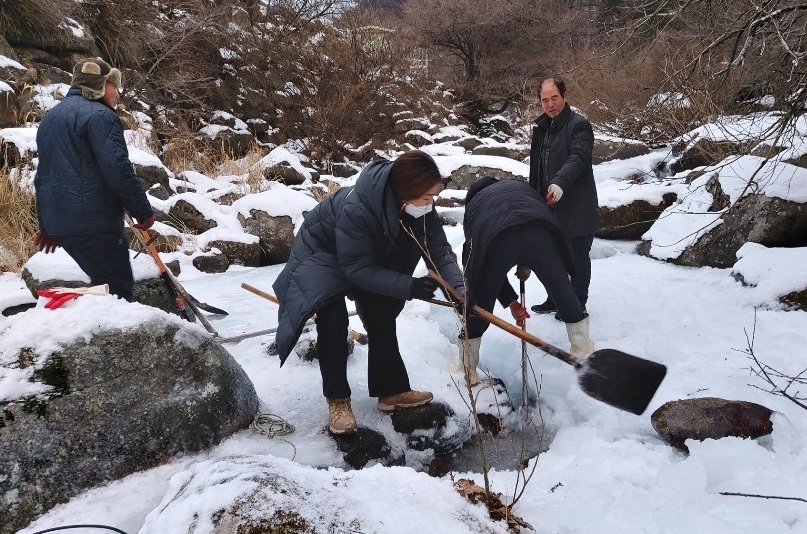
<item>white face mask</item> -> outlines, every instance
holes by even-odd
[[[408,214],[416,218],[419,218],[427,214],[432,211],[433,207],[432,203],[427,204],[423,206],[418,206],[411,204],[407,203],[404,207],[404,211]]]

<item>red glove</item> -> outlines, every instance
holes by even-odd
[[[40,230],[35,234],[34,241],[39,250],[47,253],[45,254],[55,252],[56,248],[58,248],[58,244],[56,238],[47,234],[44,230]]]
[[[516,321],[517,326],[523,327],[526,319],[531,318],[526,308],[517,301],[513,301],[509,306],[510,311],[513,317]]]
[[[55,309],[60,307],[67,302],[80,296],[79,293],[68,292],[51,289],[39,290],[37,292],[38,296],[49,298],[49,302],[44,305],[45,309]]]
[[[156,217],[153,213],[151,216],[138,223],[134,224],[133,227],[140,230],[147,230],[153,225],[156,220]]]

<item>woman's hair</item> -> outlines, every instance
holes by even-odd
[[[438,168],[432,157],[424,152],[417,150],[412,150],[400,155],[392,164],[388,179],[388,183],[395,197],[404,201],[418,198],[442,181]]]

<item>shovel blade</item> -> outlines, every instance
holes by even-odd
[[[642,414],[650,402],[666,374],[666,366],[613,349],[600,349],[588,356],[578,367],[578,379],[581,389],[591,397],[617,408],[638,415]]]

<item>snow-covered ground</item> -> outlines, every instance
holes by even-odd
[[[592,337],[600,348],[614,348],[668,365],[668,374],[645,414],[637,416],[615,410],[582,394],[572,368],[532,347],[527,351],[540,383],[539,403],[532,416],[543,420],[553,440],[547,451],[531,461],[536,471],[514,512],[543,533],[790,533],[807,531],[807,506],[805,502],[719,495],[728,492],[806,498],[807,455],[803,445],[807,436],[807,410],[753,386],[764,386],[749,373],[748,338],[753,334],[754,352],[761,361],[795,376],[807,366],[807,312],[782,310],[773,303],[777,288],[746,288],[732,278],[731,270],[682,268],[634,254],[635,243],[595,241],[590,305]],[[226,346],[253,380],[264,410],[283,418],[296,427],[294,435],[272,440],[252,430],[241,431],[210,451],[187,457],[88,492],[49,512],[19,534],[67,524],[108,524],[128,532],[157,533],[143,524],[173,485],[194,470],[212,470],[208,461],[236,455],[266,462],[293,478],[305,473],[322,481],[350,479],[351,499],[373,504],[363,515],[362,532],[412,533],[412,515],[453,532],[471,532],[461,521],[443,523],[444,514],[459,516],[467,505],[455,497],[449,477],[433,480],[421,471],[421,458],[410,452],[406,468],[371,467],[356,473],[343,472],[340,454],[324,429],[327,411],[321,393],[318,367],[292,356],[283,368],[264,352],[272,336],[261,336]],[[773,435],[757,440],[727,439],[688,443],[689,457],[662,442],[650,425],[650,414],[666,401],[710,395],[756,402],[775,410]],[[459,326],[451,311],[413,300],[399,319],[399,336],[413,387],[429,390],[460,413],[468,413],[449,372],[457,358],[455,339]],[[181,282],[197,298],[231,311],[231,315],[214,323],[222,337],[272,327],[276,319],[274,305],[240,288],[242,281],[269,291],[280,266],[232,269],[216,276],[189,271]],[[47,325],[24,314],[0,319],[0,355],[5,361],[20,331],[45,344],[48,332],[64,331],[66,324],[80,330],[100,321],[101,310],[119,310],[121,324],[149,311],[139,306],[112,302],[98,307],[87,301],[113,297],[83,297],[60,310],[32,309],[46,318]],[[492,326],[482,341],[481,367],[505,381],[516,405],[521,404],[520,340]],[[393,446],[403,447],[404,440],[366,394],[366,347],[357,347],[348,368],[358,422],[381,431]],[[548,315],[528,319],[528,331],[560,347],[568,348],[564,326]],[[513,494],[518,472],[508,468],[490,472],[492,489],[508,497]],[[767,256],[773,269],[782,258],[755,248],[745,255],[757,253],[751,277],[758,277]],[[22,291],[18,276],[0,276],[0,296]],[[544,301],[543,287],[533,278],[527,282],[527,305]],[[171,513],[192,517],[195,507],[214,506],[203,499],[185,501]],[[462,243],[461,226],[446,229],[453,245]],[[454,478],[471,477],[482,484],[480,473],[455,473]],[[14,385],[0,380],[0,396]],[[335,467],[313,474],[310,467]],[[218,495],[214,502],[227,501],[228,495]],[[780,270],[776,276],[795,277]]]

